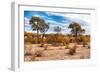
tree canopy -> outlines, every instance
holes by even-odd
[[[33,16],[30,20],[30,24],[32,25],[31,29],[32,27],[32,30],[37,30],[37,42],[39,42],[39,30],[41,33],[45,33],[49,28],[48,22],[47,24],[43,19],[39,17],[35,17]]]
[[[72,34],[76,36],[80,34],[85,33],[85,29],[82,29],[81,25],[79,23],[73,22],[69,25],[68,29],[69,28],[70,28],[72,33]]]

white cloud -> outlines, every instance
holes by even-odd
[[[31,25],[27,24],[24,24],[25,31],[30,31],[31,29]]]
[[[40,15],[36,14],[35,14],[32,16],[40,17]]]
[[[24,22],[25,24],[29,24],[29,19],[26,17],[24,17]]]
[[[51,12],[53,13],[48,13],[50,16],[50,14],[53,15],[57,15],[61,16],[72,19],[78,19],[83,20],[89,23],[91,22],[91,16],[88,14],[76,14],[64,13],[55,13]]]
[[[86,14],[66,14],[63,16],[69,17],[67,18],[73,19],[82,20],[88,23],[92,22],[91,21],[91,19],[90,15]]]
[[[59,16],[61,13],[49,12],[44,12],[49,16],[55,15]]]

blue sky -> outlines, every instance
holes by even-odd
[[[34,32],[34,33],[37,31],[32,31],[31,29],[31,25],[29,25],[29,21],[33,15],[34,16],[40,17],[45,20],[46,23],[49,23],[49,30],[45,33],[56,33],[54,31],[54,27],[58,26],[61,27],[62,30],[61,31],[62,34],[65,34],[70,33],[70,29],[68,29],[69,24],[74,21],[75,22],[77,22],[81,24],[82,28],[84,28],[86,31],[85,35],[86,34],[90,34],[90,19],[91,21],[90,15],[84,14],[72,14],[64,13],[54,12],[40,11],[24,11],[24,19],[25,31],[30,32]]]

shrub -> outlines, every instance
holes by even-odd
[[[33,53],[31,52],[32,48],[32,45],[28,44],[26,46],[26,43],[24,47],[24,51],[25,55],[27,53]]]
[[[41,42],[40,47],[44,47],[44,44],[42,43]]]
[[[24,56],[32,56],[32,54],[30,53],[25,53]]]
[[[35,57],[41,57],[42,55],[42,50],[39,50],[35,52]]]
[[[67,54],[71,55],[74,55],[76,52],[76,46],[74,46],[74,47],[69,49],[69,53]]]
[[[32,57],[32,61],[35,61],[35,54],[33,54]]]
[[[24,43],[28,43],[33,44],[31,43],[36,43],[36,34],[31,33],[27,32],[25,32],[24,37]]]
[[[24,60],[27,61],[32,61],[32,54],[30,53],[25,53],[24,56]]]
[[[65,49],[68,49],[68,44],[66,44],[65,47]]]
[[[84,56],[82,55],[81,54],[80,59],[84,59]]]
[[[83,47],[86,47],[87,43],[85,42],[83,42]]]
[[[82,42],[90,42],[90,36],[83,35],[85,36],[81,36],[80,39]]]
[[[35,61],[36,59],[36,57],[41,57],[42,55],[42,51],[40,50],[35,51],[32,55],[32,61]]]
[[[90,49],[90,45],[88,45],[88,49]]]
[[[48,46],[49,45],[45,45],[44,48],[44,50],[47,50]]]

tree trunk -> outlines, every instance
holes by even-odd
[[[77,30],[75,33],[75,40],[77,44]]]
[[[45,33],[42,34],[41,46],[42,48],[44,45],[44,37]]]
[[[39,44],[39,30],[37,28],[37,44]]]

